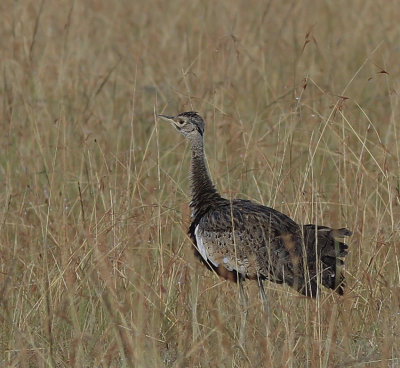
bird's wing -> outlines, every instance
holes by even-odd
[[[249,278],[266,277],[276,282],[284,282],[283,277],[292,277],[292,256],[301,257],[301,243],[299,235],[299,226],[287,216],[273,209],[246,200],[236,200],[234,201],[210,210],[202,216],[195,228],[195,237],[198,249],[203,258],[210,262],[216,267],[222,266],[231,271],[236,271]]]
[[[342,294],[345,285],[342,270],[343,263],[342,259],[347,253],[347,244],[337,240],[352,234],[348,229],[335,229],[318,225],[309,225],[299,226],[292,219],[276,210],[246,200],[236,200],[210,209],[192,224],[192,233],[198,250],[206,263],[217,271],[221,276],[225,270],[253,279],[261,277],[279,283],[286,283],[305,295],[316,296],[318,291],[317,279],[321,279],[321,284]]]

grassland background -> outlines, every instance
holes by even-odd
[[[400,367],[399,133],[400,2],[361,0],[349,1],[156,1],[66,1],[2,0],[0,6],[0,129],[0,367]],[[346,271],[348,289],[342,298],[325,291],[318,301],[304,299],[287,287],[269,283],[265,284],[272,309],[268,319],[262,311],[256,285],[245,283],[250,303],[245,346],[238,347],[240,312],[237,286],[217,279],[194,259],[186,233],[188,222],[188,146],[182,137],[155,119],[155,112],[175,113],[196,109],[207,119],[206,148],[211,173],[223,196],[251,199],[277,208],[302,223],[314,222],[353,229]]]

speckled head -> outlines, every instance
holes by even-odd
[[[183,135],[190,140],[198,139],[203,136],[204,132],[204,128],[205,124],[203,119],[198,113],[193,111],[185,112],[176,115],[178,116],[158,115],[158,116],[170,123],[173,126]]]

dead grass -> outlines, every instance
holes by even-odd
[[[320,2],[307,0],[289,2],[231,1],[206,2],[160,1],[6,1],[1,1],[0,147],[1,212],[0,218],[0,366],[17,367],[396,367],[400,365],[399,315],[400,311],[399,211],[400,182],[399,145],[399,84],[400,6],[397,2],[355,1]],[[182,138],[153,118],[156,111],[173,113],[193,109],[202,113],[207,119],[207,154],[213,178],[223,195],[249,198],[277,208],[303,223],[315,222],[353,229],[347,265],[348,292],[342,299],[325,292],[320,301],[305,300],[285,286],[266,284],[272,312],[267,324],[255,285],[246,283],[251,305],[244,349],[238,347],[239,302],[237,286],[221,281],[194,260],[186,233],[188,222],[188,148]]]

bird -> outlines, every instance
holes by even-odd
[[[168,122],[189,141],[191,148],[190,181],[191,195],[191,222],[188,233],[193,243],[195,254],[207,267],[223,278],[237,282],[241,287],[244,280],[257,280],[261,297],[266,304],[267,299],[263,285],[265,279],[275,283],[288,285],[306,297],[315,298],[320,295],[320,285],[333,290],[340,295],[344,294],[345,287],[344,268],[344,258],[348,253],[348,246],[343,239],[353,233],[345,227],[337,229],[315,224],[300,225],[286,215],[274,209],[249,200],[241,199],[227,199],[220,195],[211,179],[206,160],[204,145],[205,121],[196,111],[187,111],[174,116],[161,114],[157,116]]]

